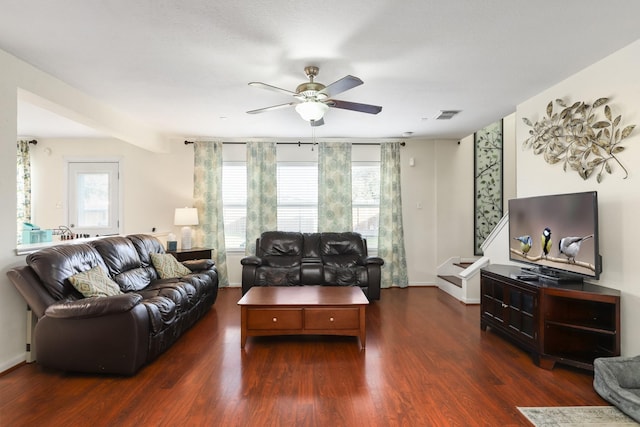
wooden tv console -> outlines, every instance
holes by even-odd
[[[616,290],[588,283],[558,284],[544,280],[521,280],[517,277],[523,274],[521,267],[505,265],[490,265],[481,270],[481,327],[484,331],[488,327],[505,336],[522,348],[530,352],[535,364],[546,369],[552,369],[557,362],[593,371],[593,360],[598,357],[620,356],[620,293]]]

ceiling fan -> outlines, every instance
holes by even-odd
[[[315,66],[306,66],[304,71],[310,81],[298,85],[295,92],[260,82],[250,82],[249,85],[283,93],[295,97],[294,101],[283,104],[247,111],[248,114],[255,114],[294,106],[299,115],[305,120],[310,122],[311,126],[319,126],[324,124],[324,115],[330,107],[372,114],[376,114],[383,110],[381,106],[343,101],[332,98],[336,95],[363,84],[362,80],[350,74],[326,86],[313,80],[319,74],[319,68]]]

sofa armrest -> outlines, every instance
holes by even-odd
[[[57,301],[47,291],[33,269],[26,265],[13,268],[6,273],[8,277],[25,300],[35,315],[39,318],[43,317],[47,307]]]
[[[384,263],[384,259],[377,257],[365,257],[363,260],[367,270],[368,283],[367,292],[367,296],[370,301],[380,299],[381,279],[381,267]]]
[[[134,293],[125,293],[125,294],[107,297],[86,298],[74,301],[68,301],[56,303],[49,306],[45,312],[45,316],[52,318],[65,319],[79,319],[97,317],[126,312],[130,310],[135,306],[143,299],[141,295]]]
[[[129,310],[82,318],[78,317],[56,318],[46,315],[37,322],[35,329],[35,344],[36,360],[43,366],[67,371],[127,375],[132,375],[148,360],[150,335],[149,316],[145,304],[137,303]],[[93,300],[115,299],[121,302],[129,297],[132,304],[140,295],[128,294],[113,297],[91,298]],[[75,304],[67,303],[65,309]],[[111,305],[111,301],[105,305]]]
[[[193,272],[205,271],[210,269],[215,266],[215,262],[210,259],[198,259],[194,260],[188,260],[181,263],[188,268]]]
[[[301,285],[318,285],[323,283],[324,279],[324,266],[321,258],[317,257],[306,257],[302,259],[301,266]]]
[[[377,265],[381,266],[384,265],[384,261],[382,258],[378,257],[365,257],[363,260],[363,264],[366,265]]]
[[[241,259],[241,264],[244,266],[258,266],[262,265],[262,259],[256,256],[248,256]]]
[[[241,259],[242,269],[242,296],[254,285],[255,281],[255,276],[257,268],[262,265],[262,258],[255,256],[248,256]]]
[[[262,265],[262,259],[259,257],[251,255],[253,256],[248,256],[241,259],[242,271],[242,293],[243,295],[254,285],[255,279],[256,268]]]

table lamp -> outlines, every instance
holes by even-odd
[[[191,225],[198,225],[198,214],[196,208],[175,208],[174,225],[183,226],[181,230],[181,249],[191,249],[192,245],[192,232]]]

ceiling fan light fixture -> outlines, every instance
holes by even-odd
[[[309,101],[300,103],[295,107],[296,111],[301,117],[304,121],[316,121],[322,119],[329,107],[325,103],[314,101]]]

